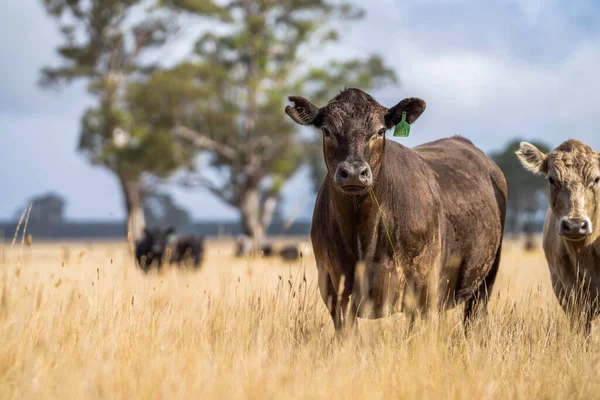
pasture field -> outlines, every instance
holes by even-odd
[[[476,326],[473,336],[465,337],[462,330],[462,308],[422,322],[409,335],[403,314],[377,321],[359,321],[359,333],[340,344],[334,340],[333,326],[317,291],[315,266],[309,243],[305,239],[303,260],[290,263],[277,258],[244,260],[232,258],[233,242],[208,240],[206,262],[199,272],[170,268],[159,274],[144,275],[135,267],[123,243],[61,243],[5,244],[0,251],[0,399],[315,399],[399,399],[531,399],[600,398],[600,332],[594,327],[589,343],[571,332],[551,290],[542,252],[524,253],[520,244],[507,242],[488,318]]]

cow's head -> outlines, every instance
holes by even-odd
[[[171,235],[175,234],[175,228],[171,227],[163,228],[156,227],[154,228],[144,228],[144,238],[147,242],[151,253],[153,258],[161,258],[165,252]]]
[[[558,234],[571,241],[578,241],[588,238],[597,228],[594,224],[600,222],[597,217],[600,200],[600,156],[590,147],[580,141],[571,139],[565,142],[549,154],[545,154],[530,143],[522,142],[517,155],[524,167],[534,173],[546,176],[548,182],[550,206],[553,214],[557,221]]]
[[[335,186],[348,194],[363,194],[376,183],[381,166],[385,144],[385,133],[401,121],[402,113],[406,111],[406,120],[410,125],[422,114],[426,106],[423,100],[416,98],[406,98],[389,110],[381,105],[371,96],[359,89],[346,89],[334,98],[324,108],[318,108],[305,98],[293,96],[288,99],[295,105],[286,107],[285,111],[297,124],[314,126],[323,132],[323,150],[328,172]]]

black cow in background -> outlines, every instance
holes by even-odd
[[[138,265],[144,272],[148,272],[155,265],[159,270],[165,261],[179,264],[188,260],[192,261],[194,268],[199,268],[203,260],[204,252],[204,237],[190,235],[179,237],[175,237],[175,227],[164,228],[156,227],[154,228],[145,228],[143,237],[136,241],[135,254]]]
[[[138,266],[147,273],[154,264],[159,270],[162,267],[163,261],[170,236],[174,234],[174,228],[170,227],[166,229],[158,228],[144,228],[144,236],[136,241],[135,250],[135,255]]]
[[[283,260],[288,261],[293,261],[298,259],[301,257],[301,253],[297,246],[295,245],[288,245],[283,247],[283,248],[279,250],[279,254],[282,258]]]
[[[200,267],[203,261],[204,255],[204,237],[200,236],[187,235],[175,239],[172,248],[171,263],[181,263],[190,260],[196,269]]]

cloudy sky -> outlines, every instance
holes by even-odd
[[[386,88],[373,93],[383,105],[392,106],[404,97],[419,96],[427,100],[428,108],[404,142],[410,146],[449,135],[460,134],[471,139],[485,151],[497,149],[510,139],[517,137],[542,140],[553,146],[570,137],[580,138],[600,151],[596,117],[600,87],[600,7],[596,1],[491,0],[478,2],[457,0],[369,0],[367,18],[351,26],[343,26],[343,42],[326,52],[327,56],[350,57],[377,51],[396,70],[401,82],[400,87]],[[123,216],[122,201],[115,178],[103,169],[91,166],[76,151],[79,117],[89,101],[82,85],[74,85],[58,92],[41,91],[36,85],[40,67],[59,62],[53,51],[60,40],[56,25],[45,14],[38,0],[14,1],[0,13],[0,41],[3,55],[0,70],[0,220],[10,218],[28,197],[46,191],[57,191],[68,199],[67,217],[75,219],[117,219]],[[204,192],[175,190],[175,198],[198,218],[235,218],[237,213]],[[311,199],[305,174],[300,174],[285,187],[286,212],[300,208],[309,213]],[[323,52],[312,53],[317,61],[323,58]]]

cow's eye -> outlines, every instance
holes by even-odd
[[[548,181],[550,185],[554,186],[556,182],[555,181],[552,177],[548,177]]]
[[[594,181],[594,185],[599,185],[600,183],[600,176],[598,176]]]
[[[386,128],[382,128],[378,131],[378,135],[380,136],[384,136],[387,129]]]
[[[330,131],[326,128],[322,128],[322,130],[324,137],[328,138],[332,136],[331,135]]]

